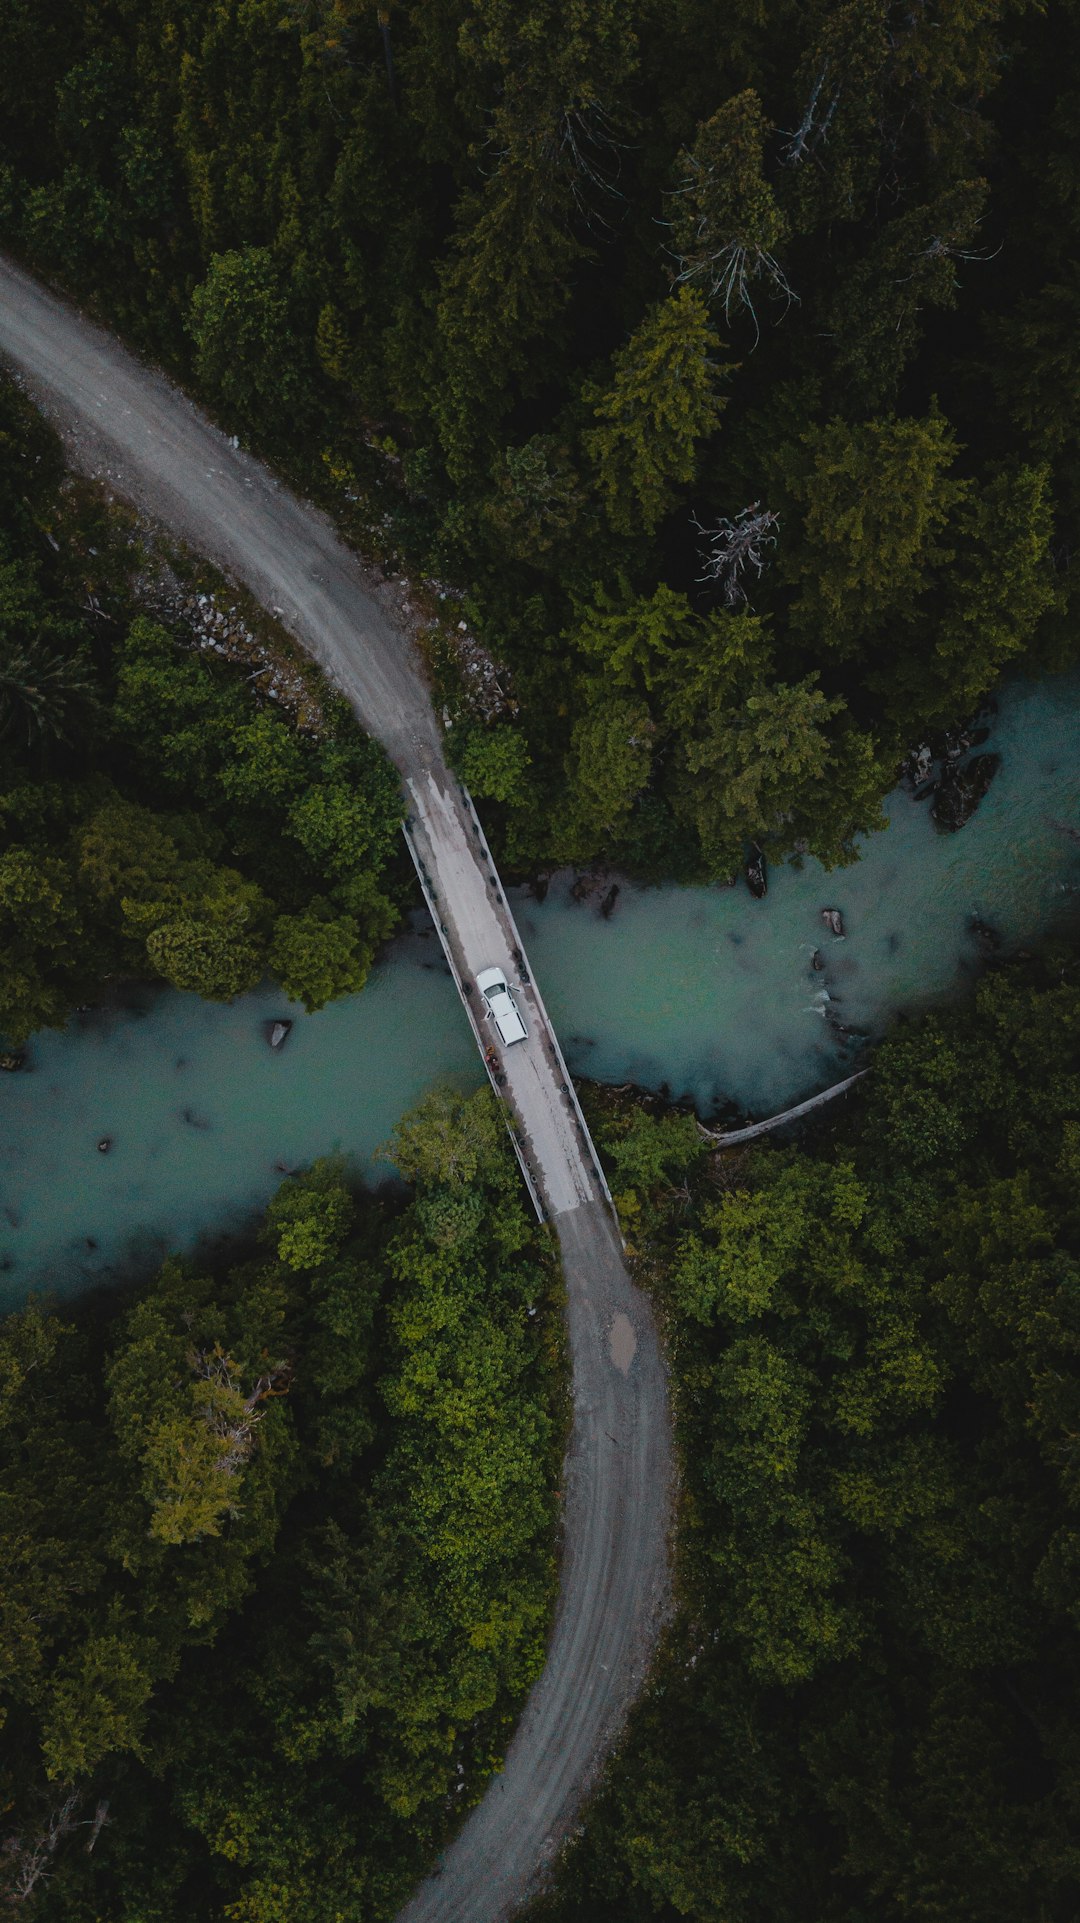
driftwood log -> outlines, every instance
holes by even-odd
[[[739,1129],[725,1131],[708,1129],[699,1123],[699,1132],[706,1138],[720,1147],[739,1145],[766,1133],[784,1124],[798,1119],[842,1094],[870,1072],[868,1068],[859,1071],[803,1102],[770,1118]]]

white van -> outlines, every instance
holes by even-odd
[[[481,971],[476,978],[476,983],[486,1002],[487,1012],[493,1020],[503,1044],[507,1046],[527,1039],[527,1030],[517,1008],[503,972],[496,966]]]

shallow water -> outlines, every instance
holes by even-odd
[[[839,1077],[858,1060],[858,1035],[876,1035],[893,1013],[955,991],[982,966],[972,915],[999,930],[1005,950],[1035,939],[1077,912],[1080,847],[1051,823],[1080,827],[1080,674],[1004,694],[990,746],[1004,764],[974,819],[956,836],[936,832],[927,807],[899,791],[890,800],[890,830],[868,840],[861,863],[826,877],[816,862],[771,871],[767,900],[754,903],[745,888],[639,889],[624,884],[611,920],[570,898],[568,877],[555,882],[542,906],[517,892],[514,907],[573,1072],[615,1082],[631,1080],[693,1098],[704,1114],[725,1099],[752,1113],[768,1113]],[[339,1148],[370,1176],[388,1172],[376,1155],[402,1112],[441,1074],[477,1084],[480,1065],[431,929],[394,943],[361,995],[310,1018],[268,988],[224,1008],[170,991],[147,992],[135,1007],[79,1018],[61,1035],[41,1035],[30,1047],[33,1073],[0,1076],[0,1291],[0,1308],[45,1284],[67,1293],[169,1247],[191,1248],[202,1233],[243,1228],[289,1168]],[[281,1053],[269,1052],[263,1024],[286,1011],[296,1024]],[[820,921],[823,906],[841,909],[847,934],[837,941]],[[826,968],[810,968],[817,947]]]
[[[320,1154],[341,1150],[370,1177],[391,1173],[378,1154],[400,1116],[438,1075],[478,1082],[480,1065],[433,931],[399,940],[361,994],[310,1017],[270,985],[225,1007],[172,991],[146,992],[134,1006],[77,1017],[64,1033],[37,1036],[28,1049],[33,1072],[0,1076],[0,1259],[10,1264],[0,1276],[0,1309],[10,1307],[36,1285],[68,1293],[136,1262],[154,1262],[167,1248],[191,1248],[201,1234],[242,1230],[280,1182],[283,1169],[304,1165]],[[279,1052],[268,1048],[265,1023],[286,1013],[295,1027]],[[106,1136],[113,1145],[102,1155],[95,1145]]]
[[[827,875],[816,861],[770,870],[767,898],[755,903],[741,881],[735,888],[622,888],[610,921],[570,897],[570,877],[557,879],[544,904],[516,902],[527,947],[572,1071],[610,1082],[630,1080],[693,1099],[703,1114],[727,1099],[756,1114],[768,1114],[850,1072],[862,1036],[878,1035],[892,1015],[955,991],[982,966],[985,953],[968,926],[974,917],[1000,933],[1003,953],[1075,919],[1080,896],[1080,846],[1051,823],[1080,827],[1080,675],[1073,674],[1004,693],[987,748],[1001,753],[1003,764],[975,816],[956,834],[938,832],[924,802],[898,789],[889,800],[890,828],[863,841],[861,861]],[[835,939],[821,921],[824,906],[841,910],[846,936]],[[856,1034],[845,1042],[833,1026],[841,1023]],[[821,973],[810,966],[816,948],[825,966]]]

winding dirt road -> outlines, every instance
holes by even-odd
[[[545,1670],[531,1694],[502,1770],[440,1863],[403,1910],[399,1923],[501,1923],[535,1889],[607,1755],[642,1680],[666,1604],[671,1452],[665,1377],[649,1306],[629,1280],[596,1163],[539,996],[530,982],[520,943],[468,797],[449,772],[414,647],[324,517],[286,492],[265,468],[232,445],[179,391],[11,263],[0,259],[0,354],[61,432],[72,467],[101,479],[250,589],[319,662],[398,766],[407,790],[413,844],[426,870],[448,953],[463,985],[491,962],[503,966],[524,1006],[530,1039],[507,1053],[505,1093],[534,1186],[558,1236],[567,1287],[575,1411],[564,1479],[564,1546],[560,1597]]]

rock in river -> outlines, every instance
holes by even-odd
[[[291,1031],[293,1021],[286,1019],[278,1019],[266,1024],[267,1038],[269,1045],[272,1050],[280,1049]]]
[[[963,827],[974,813],[989,787],[1000,765],[1000,756],[995,753],[973,755],[965,764],[946,766],[936,787],[932,813],[939,828],[946,831],[955,831]]]
[[[751,893],[756,900],[765,897],[767,890],[767,874],[765,857],[760,849],[755,846],[744,865],[744,873]]]
[[[839,938],[844,938],[844,925],[841,912],[834,908],[826,908],[821,911],[822,920],[833,935]]]
[[[968,930],[984,953],[989,954],[996,952],[1001,946],[1001,936],[995,928],[978,917],[973,915],[968,920]]]

